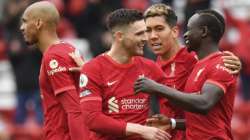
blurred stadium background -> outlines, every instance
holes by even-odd
[[[186,27],[187,19],[197,10],[210,8],[218,10],[226,17],[226,31],[220,45],[221,50],[228,50],[233,52],[241,59],[243,66],[240,76],[232,123],[232,129],[235,140],[250,140],[250,38],[250,0],[49,0],[54,3],[60,12],[61,20],[58,29],[58,33],[60,37],[76,46],[80,50],[86,61],[109,49],[111,38],[110,34],[106,31],[105,24],[105,18],[108,13],[118,8],[129,8],[138,9],[142,11],[152,4],[161,2],[171,5],[175,10],[178,16],[178,24],[181,30],[180,41],[182,44],[182,35],[185,31]],[[41,110],[38,80],[39,69],[41,58],[40,52],[31,46],[26,46],[22,38],[19,30],[20,18],[25,7],[35,0],[0,0],[0,140],[42,140],[41,128],[43,119]],[[145,47],[145,57],[154,59],[156,57]]]

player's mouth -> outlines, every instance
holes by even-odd
[[[187,38],[185,38],[184,42],[189,52],[190,52],[190,51],[192,47],[190,45],[190,40]]]
[[[151,43],[151,46],[153,50],[157,50],[161,49],[162,45],[161,43]]]
[[[184,37],[184,44],[185,42],[186,46],[189,46],[190,45],[190,41],[188,37]]]

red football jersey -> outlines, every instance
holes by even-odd
[[[200,139],[205,140],[212,140],[217,139],[224,140],[228,140],[232,139],[231,130],[231,121],[233,110],[234,99],[236,91],[236,76],[229,74],[224,66],[221,56],[223,55],[219,52],[212,54],[201,60],[196,64],[191,74],[186,83],[185,91],[189,93],[199,93],[201,90],[205,82],[208,82],[214,84],[219,87],[224,91],[224,95],[218,102],[209,112],[207,115],[204,115],[188,112],[187,111],[185,115],[186,119],[186,136],[188,140]]]
[[[129,64],[119,64],[116,62],[109,56],[105,54],[102,54],[84,65],[81,73],[80,84],[81,89],[80,98],[81,105],[82,103],[95,100],[101,102],[102,113],[110,117],[125,123],[128,122],[135,123],[144,124],[149,114],[150,106],[149,99],[149,95],[141,93],[136,95],[134,93],[134,83],[140,76],[144,76],[154,80],[158,82],[164,82],[165,78],[163,71],[153,61],[146,59],[142,57],[134,57]],[[120,140],[124,139],[129,140],[137,138],[131,138],[119,136],[116,137],[112,132],[106,132],[106,134],[94,133],[90,139],[97,140]],[[86,104],[81,106],[86,108]],[[125,129],[124,126],[121,126],[122,129]],[[92,107],[87,109],[93,109]],[[117,128],[117,130],[121,128]]]
[[[165,73],[167,77],[166,76],[166,81],[167,85],[178,90],[183,91],[187,80],[194,66],[197,62],[197,60],[195,57],[195,53],[190,53],[188,52],[186,47],[184,47],[179,50],[175,56],[166,61],[161,60],[159,56],[156,62],[162,69]],[[161,98],[160,101],[160,110],[161,114],[163,114],[171,118],[184,119],[184,114],[183,110],[175,106],[170,104],[166,98]],[[172,131],[171,136],[172,134],[172,140],[180,140],[184,139],[185,131],[176,131]]]
[[[192,71],[193,68],[197,61],[197,60],[194,53],[189,53],[186,48],[181,48],[176,55],[169,60],[167,61],[162,61],[158,56],[158,58],[156,62],[162,69],[165,72],[166,76],[166,81],[167,85],[178,90],[183,91],[188,77]],[[169,117],[176,118],[183,118],[182,114],[179,109],[174,106],[170,105],[167,100],[168,99],[161,99],[161,112]]]
[[[75,48],[68,44],[63,42],[61,43],[55,44],[49,47],[43,55],[43,57],[40,72],[39,80],[41,92],[41,96],[44,112],[44,134],[46,140],[71,140],[69,132],[67,116],[65,110],[56,97],[60,93],[71,90],[75,90],[79,93],[79,74],[69,72],[68,69],[70,67],[75,67],[76,65],[72,59],[70,58],[69,53],[75,51]],[[79,102],[79,95],[72,95],[73,98]],[[80,112],[80,107],[79,110]]]

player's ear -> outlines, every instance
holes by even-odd
[[[172,27],[171,31],[172,29],[172,35],[175,39],[176,38],[179,36],[179,30],[178,26],[173,26],[175,27]]]
[[[41,29],[41,28],[43,24],[43,19],[42,21],[39,17],[39,19],[37,19],[36,23],[36,27],[38,30]]]
[[[207,36],[208,32],[208,27],[207,26],[203,26],[201,27],[202,31],[201,37],[203,38]]]
[[[124,35],[122,31],[117,31],[114,33],[115,39],[116,39],[120,41],[122,40]]]

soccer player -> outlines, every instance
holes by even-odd
[[[107,25],[113,36],[113,42],[110,50],[106,53],[100,55],[85,64],[82,69],[80,77],[80,86],[81,90],[80,95],[80,102],[83,114],[85,125],[91,130],[90,139],[97,140],[138,140],[142,139],[153,140],[160,140],[169,139],[169,135],[164,131],[157,128],[145,126],[144,125],[150,110],[149,95],[147,94],[134,95],[133,86],[134,83],[137,78],[147,76],[159,82],[164,82],[164,74],[160,68],[152,61],[141,57],[147,38],[145,33],[146,29],[145,23],[143,18],[143,14],[136,10],[122,9],[118,9],[111,13],[108,17]]]
[[[79,96],[79,79],[79,74],[73,74],[67,71],[68,67],[73,67],[76,65],[73,61],[68,54],[76,51],[73,46],[67,43],[61,42],[56,33],[56,28],[59,21],[59,14],[57,10],[53,4],[47,1],[43,1],[34,3],[27,7],[22,16],[20,30],[22,31],[24,38],[27,43],[31,45],[36,44],[37,46],[43,54],[43,56],[40,73],[39,80],[41,91],[41,96],[43,105],[44,113],[44,139],[49,140],[85,140],[88,136],[83,132],[87,132],[84,127],[83,123],[84,124],[80,107]]]
[[[186,122],[186,139],[190,140],[197,139],[207,140],[214,139],[220,139],[227,140],[232,139],[231,130],[231,121],[233,110],[234,99],[236,90],[236,80],[237,76],[230,74],[223,64],[222,58],[222,54],[218,49],[218,44],[224,32],[225,25],[223,17],[215,11],[211,10],[204,10],[197,13],[191,17],[188,23],[188,29],[184,36],[188,51],[195,51],[199,59],[195,65],[191,74],[187,81],[185,88],[185,92],[182,92],[155,82],[147,78],[139,78],[135,84],[135,92],[147,92],[147,93],[160,95],[168,99],[173,104],[180,107],[188,112],[185,114]]]
[[[195,57],[195,52],[189,53],[186,47],[181,47],[177,40],[178,36],[179,30],[176,24],[177,22],[177,17],[175,13],[170,6],[163,4],[154,4],[147,9],[144,13],[144,17],[146,24],[147,28],[148,42],[149,46],[158,57],[157,58],[156,62],[162,69],[166,73],[167,77],[167,85],[176,89],[183,91],[188,77],[192,71],[193,67],[197,63],[197,59]],[[170,118],[177,118],[177,122],[176,129],[184,129],[183,124],[184,112],[180,108],[173,105],[166,99],[160,98],[160,112]],[[239,73],[241,63],[240,63],[239,59],[232,54],[225,52],[224,60],[225,58],[225,63],[228,67],[227,68],[232,70],[232,73]],[[178,139],[176,140],[184,139],[185,131],[172,131],[171,136],[172,134],[172,139]]]

